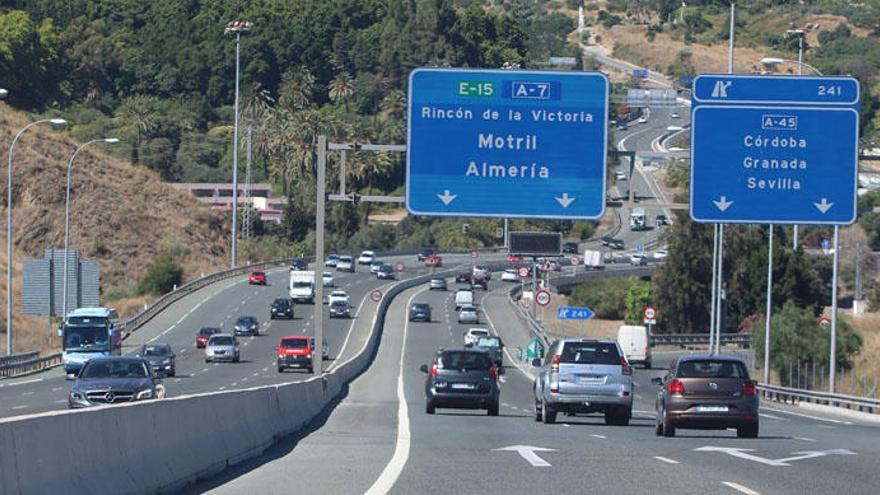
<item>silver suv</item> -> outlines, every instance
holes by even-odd
[[[603,412],[606,424],[627,426],[631,418],[633,397],[632,369],[615,340],[576,339],[564,339],[554,342],[550,347],[545,360],[535,359],[533,365],[542,367],[534,385],[535,403],[535,420],[553,424],[559,411],[570,415]]]
[[[211,336],[206,346],[205,359],[205,363],[220,361],[224,361],[239,362],[240,358],[240,349],[239,344],[236,338],[233,334],[225,333],[219,333]]]

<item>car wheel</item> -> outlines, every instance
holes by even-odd
[[[169,374],[168,376],[171,377],[175,377],[176,375],[176,370],[172,370]]]
[[[208,358],[207,358],[205,358],[205,362],[206,364],[211,362],[210,361]]]
[[[648,361],[646,361],[644,365],[644,369],[648,370],[652,369],[652,363],[649,359]]]
[[[535,410],[535,415],[534,419],[537,423],[542,421],[542,411],[540,405],[540,403],[536,400],[535,399],[534,412]]]
[[[547,424],[551,424],[555,423],[556,419],[557,412],[545,403],[543,403],[541,408],[542,418],[543,423]]]
[[[662,432],[664,437],[675,437],[675,427],[673,423],[667,418],[664,411],[662,422]]]
[[[279,373],[283,373],[284,369],[282,366],[278,366],[277,368],[277,372]]]
[[[435,408],[434,404],[430,402],[426,402],[425,410],[426,414],[435,414]]]
[[[233,358],[233,362],[236,363],[238,363],[240,359],[237,355],[236,357]]]
[[[632,411],[631,407],[618,407],[617,421],[616,425],[621,426],[628,426],[632,415]]]
[[[756,421],[755,423],[740,427],[737,428],[737,438],[757,438],[759,431],[759,425]]]
[[[498,416],[499,412],[499,404],[496,402],[490,404],[487,412],[489,416]]]
[[[309,367],[308,369],[307,367],[307,370],[309,374],[313,374],[314,372],[314,371],[313,367]]]
[[[663,434],[663,425],[661,421],[660,422],[659,417],[655,421],[655,435],[659,437],[664,435]]]

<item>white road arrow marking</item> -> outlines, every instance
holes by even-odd
[[[720,200],[713,200],[713,203],[723,212],[733,204],[733,201],[727,201],[727,200],[726,196],[722,196],[721,195]]]
[[[832,207],[834,203],[828,203],[826,198],[822,198],[821,203],[814,203],[814,205],[820,212],[824,214],[825,213]]]
[[[551,449],[539,447],[520,445],[511,446],[502,448],[494,449],[494,451],[507,451],[516,452],[534,467],[549,467],[552,465],[537,455],[535,452],[550,452],[555,451],[555,449]]]
[[[442,195],[437,195],[438,198],[446,205],[450,204],[457,196],[449,193],[451,192],[447,189],[448,190],[444,190],[444,194]]]
[[[555,198],[563,208],[566,208],[577,198],[569,197],[568,193],[564,193],[562,197],[557,197]]]
[[[793,452],[797,456],[779,459],[769,459],[752,454],[746,453],[755,451],[752,449],[723,447],[706,446],[693,450],[699,452],[721,452],[736,457],[756,462],[775,467],[783,467],[790,466],[791,462],[795,461],[832,455],[857,455],[856,453],[845,449],[834,449],[823,451],[811,451]]]

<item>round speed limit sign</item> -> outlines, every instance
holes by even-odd
[[[374,302],[378,303],[382,298],[383,295],[381,291],[377,289],[378,290],[373,290],[370,294],[370,299]]]
[[[579,265],[581,262],[582,261],[580,257],[578,256],[573,256],[571,259],[572,264],[577,265]]]
[[[529,275],[529,268],[526,266],[519,266],[517,270],[517,275],[521,278],[527,278]]]
[[[473,251],[470,253],[470,257],[473,259],[475,259],[479,257],[479,252],[477,251]]]
[[[644,319],[648,320],[652,320],[656,319],[656,309],[652,307],[646,307],[644,311]]]
[[[398,262],[396,265],[396,269],[398,272],[402,272],[405,270],[405,266],[402,262]]]
[[[551,300],[551,296],[549,292],[545,290],[539,290],[535,295],[535,300],[537,304],[543,307],[549,304]]]

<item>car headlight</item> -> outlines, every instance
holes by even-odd
[[[145,390],[138,392],[137,397],[136,395],[136,400],[140,400],[153,398],[153,393],[152,389],[145,389]]]
[[[78,402],[85,402],[86,400],[83,394],[79,392],[75,391],[71,391],[69,396],[71,401]]]
[[[165,358],[162,363],[165,365],[170,365],[171,363],[171,359],[169,358]]]

